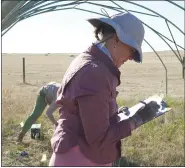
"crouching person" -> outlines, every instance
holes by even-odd
[[[31,127],[41,115],[46,107],[48,104],[49,106],[49,107],[46,112],[46,114],[52,123],[56,126],[59,125],[53,116],[53,112],[58,108],[58,105],[56,103],[57,92],[60,86],[60,84],[55,82],[50,82],[40,88],[39,93],[37,97],[37,98],[33,111],[28,117],[25,122],[18,136],[17,141],[20,142],[24,139],[23,138],[27,132]]]

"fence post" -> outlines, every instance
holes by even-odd
[[[185,55],[183,58],[183,66],[182,70],[183,68],[183,73],[182,73],[184,81],[184,88],[185,86]],[[185,113],[185,87],[184,89],[184,111]],[[185,115],[185,114],[184,114],[184,115]]]
[[[185,57],[183,57],[183,61],[182,72],[182,76],[184,80],[185,78]]]
[[[25,81],[25,58],[23,58],[23,83],[27,83]]]

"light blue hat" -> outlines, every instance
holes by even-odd
[[[145,32],[144,29],[142,22],[135,16],[130,13],[123,13],[112,16],[111,18],[92,18],[87,20],[95,27],[99,27],[99,26],[102,22],[108,24],[114,28],[118,37],[121,42],[128,45],[132,47],[137,51],[134,57],[134,60],[139,63],[142,62],[142,51],[141,47],[144,37]]]

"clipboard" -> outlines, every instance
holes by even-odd
[[[167,107],[167,103],[163,100],[163,95],[159,96],[158,95],[154,95],[150,97],[141,102],[140,102],[137,104],[131,107],[126,109],[126,112],[122,112],[117,115],[120,117],[120,121],[125,120],[131,117],[136,114],[139,110],[145,106],[145,103],[147,104],[151,102],[151,101],[155,101],[160,107],[157,112],[155,117],[153,119],[158,117],[166,113],[167,112],[169,112],[172,108]],[[123,108],[124,107],[120,107],[119,109]],[[144,103],[142,103],[143,101]]]

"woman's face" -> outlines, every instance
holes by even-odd
[[[114,36],[112,39],[112,43],[110,52],[114,63],[117,68],[121,68],[119,67],[126,62],[128,60],[133,60],[134,53],[136,50],[130,46],[127,45],[121,42],[117,37],[118,36]]]

